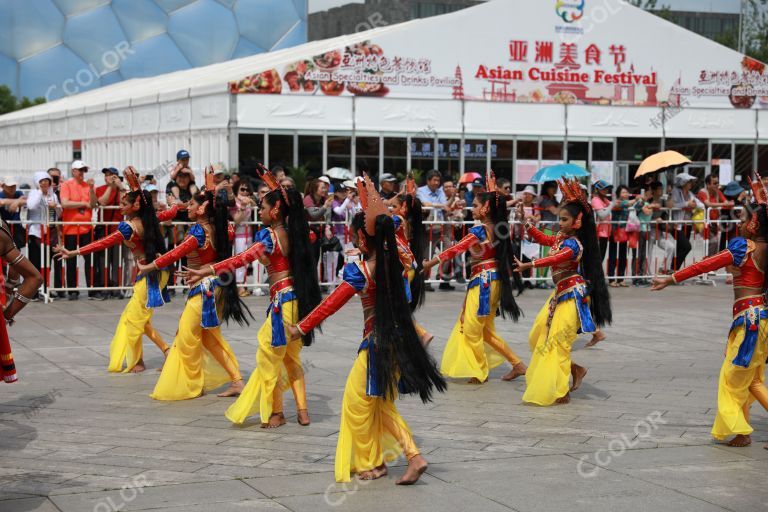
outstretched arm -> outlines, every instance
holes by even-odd
[[[138,264],[139,274],[142,275],[152,271],[167,267],[173,264],[198,248],[199,246],[198,240],[192,235],[188,235],[180,244],[173,249],[158,257],[151,263],[147,265]]]
[[[732,253],[728,249],[714,255],[675,272],[672,276],[673,282],[678,283],[696,276],[717,270],[724,267],[734,264],[734,258]]]
[[[455,245],[429,260],[425,260],[423,263],[423,271],[425,275],[429,275],[431,268],[440,263],[447,261],[449,261],[458,255],[467,251],[473,247],[481,243],[481,241],[475,234],[471,232],[465,236]]]
[[[256,242],[243,252],[215,264],[211,265],[214,273],[218,275],[233,271],[240,267],[244,267],[268,254],[268,251],[264,244],[260,242]]]
[[[530,223],[526,223],[525,226],[526,232],[530,238],[538,244],[545,246],[550,247],[554,246],[556,242],[556,237],[551,235],[547,235],[542,232]]]
[[[42,284],[42,276],[30,261],[25,257],[21,253],[16,247],[12,239],[6,231],[2,230],[0,233],[0,253],[2,258],[9,263],[9,274],[19,275],[23,277],[23,282],[17,291],[10,297],[7,305],[3,312],[5,320],[12,324],[15,315],[29,303],[35,296],[39,288]]]
[[[303,335],[309,332],[315,328],[326,319],[334,314],[357,293],[355,289],[350,283],[344,281],[327,297],[309,314],[297,324],[297,330]]]
[[[174,204],[173,206],[163,211],[156,214],[157,218],[160,223],[172,220],[175,218],[179,210],[178,204]]]
[[[82,255],[84,256],[92,253],[101,251],[119,245],[123,242],[124,238],[122,234],[118,229],[109,235],[77,249],[73,251],[61,249],[58,251],[62,258],[66,259],[73,256]]]

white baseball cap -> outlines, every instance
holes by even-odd
[[[15,177],[11,176],[5,176],[3,179],[2,184],[5,186],[17,186],[18,182]]]
[[[88,166],[82,161],[81,160],[77,160],[72,163],[71,169],[83,169],[88,170]]]
[[[331,184],[330,179],[326,176],[321,176],[318,180],[325,183],[330,186]]]

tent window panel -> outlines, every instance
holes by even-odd
[[[264,163],[264,134],[241,134],[239,137],[239,170],[241,174],[256,178],[256,169],[258,163]]]
[[[384,167],[381,172],[390,173],[396,175],[400,174],[404,176],[407,171],[407,138],[384,138]]]
[[[335,167],[341,167],[347,169],[351,169],[351,137],[347,136],[329,136],[327,140],[327,165],[329,169]]]
[[[319,175],[323,170],[323,136],[307,136],[298,136],[298,147],[299,165],[307,168],[312,175]]]
[[[293,167],[293,151],[294,139],[293,135],[272,135],[270,134],[268,138],[269,152],[269,166],[279,165],[285,168]]]
[[[356,137],[356,169],[358,174],[365,172],[374,178],[378,176],[379,172],[379,154],[380,142],[379,137]]]

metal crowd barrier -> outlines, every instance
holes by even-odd
[[[641,224],[640,231],[628,233],[627,242],[618,242],[616,236],[624,223],[610,221],[612,234],[610,239],[600,244],[605,247],[604,262],[607,280],[612,281],[633,281],[639,284],[657,275],[667,273],[717,252],[737,233],[738,220],[710,220],[711,209],[706,212],[703,220],[663,220]],[[39,240],[27,235],[29,221],[10,221],[13,230],[23,229],[24,252],[41,271],[44,283],[40,293],[45,302],[69,292],[117,292],[125,297],[130,295],[135,277],[135,266],[131,252],[122,244],[111,249],[72,259],[75,263],[74,279],[70,283],[66,275],[67,262],[57,263],[52,259],[55,244],[63,242],[63,231],[66,226],[76,224],[58,221],[41,223],[42,235]],[[318,276],[322,285],[327,291],[340,282],[340,270],[343,263],[356,258],[345,253],[352,247],[348,220],[332,222],[311,222],[312,228],[321,233],[316,250]],[[469,221],[439,221],[425,221],[427,259],[453,245],[465,235],[473,223]],[[464,254],[441,265],[428,282],[434,284],[452,281],[463,282],[469,278],[468,256]],[[239,286],[260,294],[268,293],[266,268],[255,261],[249,269],[239,272]],[[513,239],[518,249],[517,257],[524,260],[545,255],[549,249],[535,246],[525,237],[521,223],[510,221]],[[174,222],[163,227],[169,250],[181,241],[192,222]],[[118,222],[98,222],[77,225],[89,227],[77,247],[93,239],[96,232],[107,234],[115,229]],[[245,238],[236,248],[241,250],[251,245],[256,231],[261,228],[261,224],[252,220],[239,225],[238,229]],[[549,282],[548,269],[536,269],[524,276],[525,282],[542,286]],[[185,288],[174,272],[168,287],[179,292]],[[690,241],[691,250],[681,262],[677,252],[686,247],[685,238]],[[539,228],[556,231],[557,223],[539,222]],[[338,242],[327,240],[327,227]],[[624,273],[620,272],[620,261],[625,261]],[[699,281],[714,284],[706,276]],[[30,252],[30,243],[40,248]],[[722,269],[716,277],[728,276]],[[176,270],[180,269],[182,262],[177,262]],[[626,258],[621,257],[626,246]],[[676,211],[668,208],[669,215]]]

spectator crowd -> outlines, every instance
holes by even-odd
[[[84,281],[89,299],[100,300],[123,297],[132,283],[134,275],[131,253],[119,246],[87,257],[67,259],[65,266],[52,258],[52,248],[61,245],[71,250],[111,234],[122,219],[119,209],[121,195],[128,191],[120,171],[114,167],[101,168],[104,184],[96,187],[90,168],[81,160],[73,161],[67,180],[57,167],[34,175],[32,187],[19,184],[14,177],[3,178],[0,193],[0,217],[9,223],[17,246],[26,249],[30,260],[44,274],[44,291],[54,298],[79,299],[78,283]],[[675,176],[667,186],[653,177],[632,191],[626,185],[613,186],[602,179],[593,183],[590,201],[595,213],[601,252],[605,261],[607,278],[611,287],[647,286],[651,275],[669,273],[680,268],[692,249],[692,235],[704,241],[706,257],[724,249],[728,239],[736,234],[740,208],[749,203],[748,193],[736,180],[722,187],[716,174],[707,175],[700,184],[697,178],[684,172]],[[347,227],[353,215],[361,209],[355,181],[324,175],[307,180],[302,192],[306,215],[316,236],[313,251],[322,283],[329,289],[339,282],[339,273],[345,260],[355,255]],[[440,252],[460,240],[472,223],[470,208],[475,195],[486,191],[485,179],[476,174],[473,180],[464,175],[458,180],[435,169],[426,172],[415,194],[422,204],[428,256]],[[231,220],[235,227],[234,251],[239,254],[254,241],[258,225],[257,213],[259,202],[270,189],[254,177],[214,170],[217,188],[226,190]],[[510,209],[521,207],[547,235],[558,233],[559,190],[554,181],[513,191],[510,181],[499,176],[496,184]],[[148,174],[141,177],[142,188],[150,192],[158,212],[177,202],[188,202],[199,190],[187,150],[180,150],[161,198],[156,176]],[[465,282],[467,269],[462,258],[443,263],[437,277],[440,289],[449,290]],[[263,294],[263,288],[252,285],[266,283],[266,271],[257,263],[251,268],[236,271],[241,295]],[[513,244],[523,262],[546,255],[549,249],[529,240],[518,223],[512,228]],[[382,198],[389,203],[404,192],[404,178],[385,172],[377,177]],[[190,223],[186,211],[180,211],[175,220],[163,226],[169,248],[179,243],[185,236]],[[550,287],[546,268],[527,274],[526,287]],[[284,187],[296,188],[296,182],[278,165],[271,170]]]

